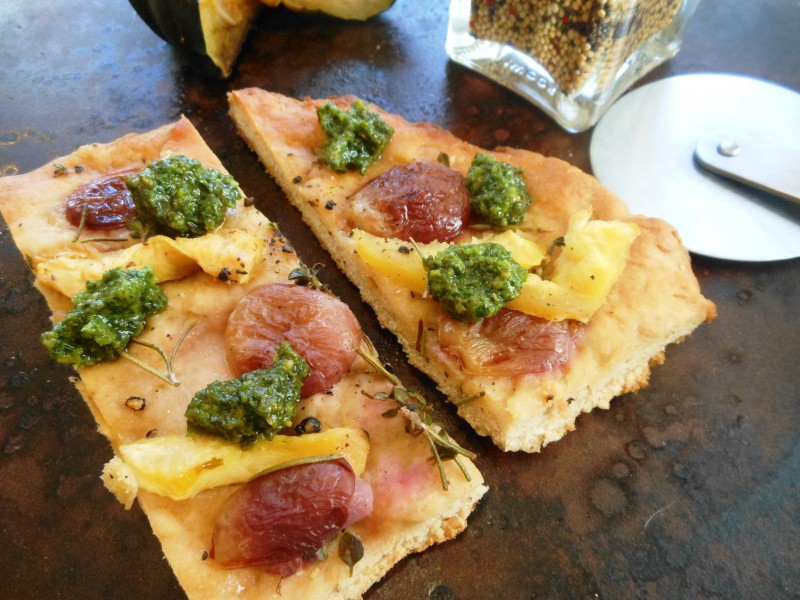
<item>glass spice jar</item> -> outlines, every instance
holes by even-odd
[[[567,131],[580,132],[594,125],[610,105],[636,80],[678,52],[688,22],[699,0],[451,0],[446,49],[450,58],[504,85],[540,107]]]

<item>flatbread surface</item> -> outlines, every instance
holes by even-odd
[[[272,282],[286,283],[299,262],[288,240],[259,212],[243,199],[229,213],[221,229],[189,243],[150,239],[143,250],[141,242],[116,232],[123,241],[76,241],[76,230],[64,217],[64,199],[80,185],[107,174],[137,169],[170,153],[182,153],[224,173],[224,168],[188,120],[184,119],[144,134],[131,134],[111,143],[85,146],[30,173],[0,179],[0,209],[21,252],[37,276],[35,284],[45,296],[57,322],[71,306],[69,291],[87,275],[121,258],[135,266],[149,264],[155,268],[168,302],[167,310],[150,318],[141,340],[171,352],[180,337],[189,331],[175,356],[174,368],[181,385],[176,387],[146,373],[130,362],[122,359],[76,370],[76,384],[116,454],[122,445],[148,437],[186,434],[185,409],[195,392],[214,381],[235,377],[226,359],[225,330],[228,316],[239,299],[255,287]],[[329,559],[315,562],[284,579],[255,568],[222,570],[208,557],[214,520],[221,504],[240,487],[236,484],[214,488],[182,501],[139,490],[138,499],[178,579],[189,598],[358,598],[402,557],[459,534],[466,526],[467,517],[486,490],[480,473],[470,460],[463,461],[469,480],[452,461],[444,465],[451,486],[445,492],[425,438],[408,436],[402,417],[385,418],[386,403],[373,397],[389,391],[392,385],[359,357],[345,378],[330,389],[300,402],[296,421],[313,415],[326,427],[355,427],[369,432],[370,450],[362,477],[373,486],[374,510],[371,516],[348,528],[361,539],[366,552],[350,574],[348,566],[337,558],[336,541],[329,543]],[[157,354],[143,345],[131,345],[129,352],[144,362],[158,362]],[[143,408],[125,401],[132,397],[147,401]]]
[[[327,101],[345,109],[353,103],[354,97],[298,100],[252,87],[229,93],[230,111],[242,137],[261,160],[340,267],[359,288],[365,300],[372,305],[383,325],[396,334],[412,363],[432,377],[443,392],[459,406],[458,411],[480,434],[490,436],[501,449],[534,452],[573,429],[578,415],[598,407],[607,409],[613,397],[646,386],[652,365],[663,361],[665,347],[687,337],[698,325],[715,317],[715,306],[703,296],[692,270],[689,256],[676,231],[664,221],[630,214],[624,204],[592,177],[562,161],[523,150],[500,148],[490,151],[475,147],[433,124],[411,122],[370,105],[395,131],[380,158],[364,172],[333,172],[318,156],[325,139],[315,111]],[[359,256],[352,233],[360,225],[352,218],[352,197],[367,182],[394,167],[417,161],[437,162],[445,154],[451,167],[465,175],[477,152],[483,152],[522,169],[533,201],[520,227],[545,248],[566,231],[572,214],[588,209],[595,220],[635,223],[639,230],[622,273],[599,310],[593,314],[567,367],[551,373],[508,377],[469,375],[439,358],[420,339],[421,324],[435,335],[444,313],[434,301],[413,294],[374,269]]]

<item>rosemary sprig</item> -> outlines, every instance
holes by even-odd
[[[130,238],[126,237],[122,238],[104,237],[98,237],[96,238],[86,238],[78,241],[82,243],[99,242],[127,242]]]
[[[454,460],[467,481],[471,480],[469,473],[460,457],[475,459],[476,454],[464,448],[449,436],[440,424],[433,422],[430,412],[432,408],[420,392],[407,390],[396,376],[383,366],[377,358],[377,352],[366,337],[369,353],[359,349],[358,353],[370,366],[389,380],[393,387],[391,392],[372,394],[362,391],[368,397],[379,400],[391,400],[395,402],[396,407],[386,411],[383,416],[391,417],[399,413],[407,420],[407,430],[413,435],[423,434],[431,449],[432,457],[436,464],[444,490],[449,490],[449,482],[444,469],[444,460]]]
[[[546,250],[545,255],[540,264],[532,268],[531,271],[539,276],[543,279],[548,279],[548,274],[556,249],[561,248],[565,246],[565,240],[563,236],[559,236],[553,240]]]
[[[81,216],[78,228],[74,237],[72,240],[73,243],[77,242],[80,238],[82,234],[85,227],[86,222],[88,213],[88,204],[84,203],[81,212]]]
[[[125,351],[119,355],[120,356],[151,374],[176,387],[181,383],[171,372],[163,373]],[[154,349],[156,349],[155,347],[144,344]],[[164,356],[163,351],[161,351],[162,357]]]
[[[102,237],[96,238],[80,239],[85,229],[88,212],[88,204],[84,204],[81,211],[81,218],[75,235],[71,241],[75,243],[80,241],[81,243],[96,242],[124,242],[128,240],[128,237],[122,238],[108,238]]]
[[[164,350],[155,344],[134,339],[130,342],[154,350],[160,355],[166,366],[166,371],[162,372],[125,351],[120,356],[129,361],[162,380],[176,387],[180,385],[180,380],[174,375],[174,363],[178,350],[185,339],[196,324],[191,323],[181,335],[174,346],[169,358]]]
[[[463,390],[459,387],[459,392],[461,395],[459,397],[452,401],[455,406],[459,407],[468,403],[479,399],[485,396],[486,392],[483,390],[480,391],[467,396],[463,396]]]

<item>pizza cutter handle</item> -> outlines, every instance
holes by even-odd
[[[795,202],[800,204],[800,147],[782,145],[741,132],[731,131],[721,131],[706,135],[697,143],[694,154],[697,163],[705,169],[739,182]]]

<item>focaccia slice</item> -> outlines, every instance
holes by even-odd
[[[135,170],[168,154],[183,154],[224,173],[224,168],[188,120],[184,119],[144,134],[131,134],[109,144],[85,146],[30,173],[0,179],[0,208],[14,239],[36,276],[35,284],[47,300],[57,323],[71,307],[70,295],[106,268],[152,266],[168,299],[168,308],[149,319],[141,340],[171,353],[181,336],[186,335],[173,360],[174,375],[181,383],[175,387],[122,358],[77,370],[76,385],[116,453],[106,472],[106,483],[128,504],[138,491],[120,449],[143,440],[181,438],[188,432],[184,411],[195,393],[214,381],[235,378],[226,356],[226,322],[237,301],[256,287],[275,282],[290,283],[289,274],[301,264],[289,243],[270,221],[243,198],[229,211],[222,227],[198,238],[176,240],[151,238],[146,242],[128,237],[125,229],[103,234],[103,240],[78,231],[65,219],[65,199],[78,187],[108,174]],[[363,558],[350,567],[337,557],[338,536],[327,545],[327,559],[309,563],[284,579],[256,567],[222,570],[209,555],[215,518],[221,505],[243,484],[221,484],[180,500],[138,487],[139,501],[179,581],[189,598],[358,598],[404,556],[455,536],[466,527],[467,517],[486,490],[477,467],[468,458],[443,462],[449,487],[445,490],[425,436],[409,436],[403,416],[383,417],[390,405],[380,397],[393,387],[364,357],[358,357],[339,383],[300,402],[295,422],[311,416],[322,422],[323,432],[341,427],[367,431],[369,450],[361,477],[373,486],[373,514],[347,528],[364,544]],[[158,356],[149,348],[133,343],[127,351],[144,362],[158,366]],[[210,460],[199,468],[214,468],[218,461]],[[158,478],[160,467],[150,465]]]
[[[458,411],[480,434],[490,436],[501,449],[534,452],[573,429],[578,415],[598,407],[607,408],[612,397],[646,386],[652,365],[663,362],[665,347],[686,338],[699,324],[715,317],[715,305],[702,296],[687,253],[674,229],[662,220],[630,215],[623,203],[592,177],[562,161],[524,150],[500,148],[487,153],[430,123],[412,123],[371,106],[395,132],[378,159],[361,174],[358,170],[337,173],[319,158],[326,138],[315,111],[328,101],[346,110],[356,99],[352,97],[298,100],[252,87],[229,93],[230,113],[241,134],[339,265],[375,310],[382,324],[397,335],[412,363],[432,377],[442,391],[458,406]],[[353,209],[353,197],[371,180],[401,164],[444,161],[463,175],[479,151],[521,168],[533,201],[516,231],[528,246],[546,249],[566,234],[572,223],[592,217],[590,223],[631,226],[638,234],[622,255],[621,271],[598,307],[584,313],[552,310],[547,295],[534,299],[539,314],[555,321],[577,314],[581,334],[575,336],[575,351],[566,364],[543,372],[506,375],[489,368],[475,369],[443,350],[443,333],[450,322],[439,304],[428,297],[406,270],[409,255],[424,249],[384,241],[385,249],[363,244],[358,211]],[[472,226],[454,242],[464,243],[488,234]],[[576,299],[565,286],[560,287],[560,306],[568,306]],[[545,255],[558,268],[560,257]],[[517,309],[517,300],[506,306]]]

